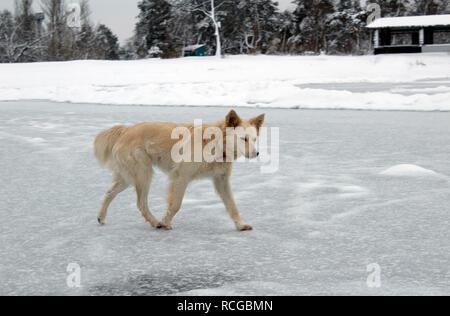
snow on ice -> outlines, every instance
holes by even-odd
[[[395,176],[413,176],[411,177],[418,176],[437,176],[437,173],[431,170],[423,168],[419,166],[408,164],[400,164],[402,165],[397,165],[390,168],[386,170],[381,173],[382,175]]]

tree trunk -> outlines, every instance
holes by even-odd
[[[221,42],[219,25],[217,21],[216,22],[215,11],[215,5],[214,0],[211,0],[211,18],[213,22],[215,28],[216,44],[216,57],[220,58],[222,56],[221,51]]]

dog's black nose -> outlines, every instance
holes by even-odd
[[[257,151],[257,158],[260,154],[259,151],[258,153]]]

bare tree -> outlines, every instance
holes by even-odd
[[[34,52],[39,50],[43,48],[42,43],[49,35],[46,35],[33,39],[25,41],[21,41],[18,35],[18,31],[20,30],[21,24],[18,24],[13,26],[10,32],[6,32],[2,34],[2,38],[0,40],[0,47],[3,52],[3,59],[10,63],[14,63],[26,61],[35,61],[24,58],[27,52]],[[3,28],[2,24],[0,28]]]
[[[40,0],[42,13],[35,14],[32,9],[33,0],[15,0],[15,16],[8,10],[0,11],[0,62],[14,63],[19,62],[50,61],[60,61],[91,58],[100,59],[117,59],[119,51],[117,38],[105,25],[94,29],[89,19],[90,13],[88,0],[80,0],[80,10],[76,10],[80,15],[81,27],[70,27],[67,22],[73,12],[68,12],[69,8],[66,5],[65,0]],[[46,27],[40,27],[45,15]]]
[[[216,44],[216,57],[222,57],[222,49],[220,31],[221,24],[218,20],[217,15],[217,10],[226,2],[224,1],[217,5],[215,4],[215,0],[204,0],[199,4],[189,3],[185,9],[192,11],[197,11],[201,12],[210,19],[213,25],[215,30]]]
[[[47,49],[47,59],[55,61],[69,59],[70,52],[72,44],[72,37],[70,29],[66,26],[66,8],[64,0],[41,0],[41,7],[48,20],[47,27],[47,31],[50,35],[48,40]]]
[[[5,11],[0,14],[0,60],[3,62],[15,63],[16,62],[27,62],[38,61],[42,59],[42,52],[44,48],[43,44],[46,38],[46,35],[42,37],[38,31],[38,24],[35,16],[32,10],[32,0],[15,0],[15,15],[14,19],[9,11]]]

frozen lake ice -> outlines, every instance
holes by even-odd
[[[93,139],[99,131],[117,124],[131,124],[143,121],[167,121],[190,122],[197,118],[213,122],[228,113],[224,108],[114,106],[21,101],[17,102],[0,102],[0,216],[0,295],[169,295],[323,295],[327,294],[384,295],[450,295],[450,240],[449,236],[450,174],[450,113],[440,113],[265,109],[267,126],[280,128],[280,170],[274,174],[260,174],[258,164],[235,164],[232,180],[235,197],[243,218],[256,229],[251,232],[237,232],[209,182],[205,180],[192,183],[188,190],[182,209],[175,219],[173,231],[157,231],[146,224],[136,208],[134,190],[125,191],[112,204],[104,227],[99,227],[96,218],[103,196],[111,182],[110,172],[99,167],[92,153]],[[164,213],[166,176],[158,172],[150,189],[150,209],[159,220]],[[77,263],[81,268],[81,288],[69,288],[66,283],[68,263]],[[381,288],[369,288],[367,266],[374,263],[380,266]],[[242,108],[237,111],[243,118],[260,114],[260,109]],[[404,177],[408,170],[416,171]]]
[[[432,95],[441,93],[450,89],[450,81],[446,78],[437,78],[433,79],[419,80],[412,82],[358,82],[336,83],[317,83],[301,84],[297,85],[298,88],[321,89],[325,90],[346,91],[353,93],[369,93],[378,92],[399,94],[405,96],[410,96],[419,94]]]

